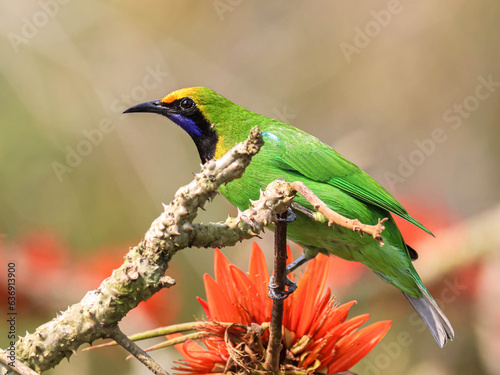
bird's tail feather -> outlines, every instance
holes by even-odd
[[[430,331],[440,348],[443,348],[449,340],[453,340],[454,336],[454,331],[448,319],[440,309],[434,300],[420,283],[416,282],[424,296],[420,298],[416,298],[402,292],[420,316]]]

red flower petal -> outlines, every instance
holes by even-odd
[[[287,265],[293,262],[293,255],[290,247],[287,243],[287,259],[286,263]],[[295,280],[295,275],[292,273],[287,276],[293,281]]]
[[[209,320],[213,320],[213,319],[210,313],[210,309],[208,304],[206,301],[199,297],[197,297],[198,302],[199,302],[203,309],[205,314]]]
[[[321,254],[316,258],[316,261],[309,272],[309,266],[306,272],[310,273],[308,289],[304,291],[307,293],[306,303],[303,310],[303,314],[300,318],[300,322],[296,331],[298,336],[300,337],[308,332],[310,327],[313,323],[314,317],[317,312],[315,307],[322,296],[328,274],[328,257]]]
[[[317,305],[317,301],[321,299],[325,285],[328,272],[328,257],[320,255],[318,257],[310,261],[305,272],[299,280],[297,290],[293,295],[294,298],[290,300],[286,307],[290,310],[289,319],[290,329],[296,332],[297,337],[301,337],[307,333],[313,321],[316,311],[313,307]]]
[[[323,337],[327,335],[328,331],[329,331],[337,326],[341,323],[345,321],[348,315],[350,309],[357,301],[351,301],[333,309],[331,313],[331,317],[329,316],[328,320],[323,324],[317,332],[315,336],[319,337]]]
[[[225,255],[216,247],[214,254],[214,265],[215,281],[219,286],[223,286],[231,302],[235,302],[239,299],[233,287],[232,280],[231,276],[229,272],[229,267],[231,264]]]
[[[263,305],[261,308],[262,315],[260,316],[261,322],[270,321],[272,306],[272,301],[267,297],[268,293],[269,275],[264,255],[260,247],[259,247],[255,241],[253,244],[249,267],[249,276],[256,288],[263,301]]]
[[[337,334],[338,337],[341,337],[346,336],[358,328],[368,320],[370,316],[370,314],[361,314],[363,315],[356,316],[348,320],[347,320],[340,324],[333,330],[330,332]]]
[[[208,274],[204,274],[204,280],[205,288],[207,295],[207,301],[210,308],[211,319],[221,322],[236,322],[238,315],[234,306],[226,293],[226,288],[221,288]],[[229,290],[230,288],[230,284],[228,284]]]
[[[193,341],[188,341],[186,342],[174,345],[174,346],[185,359],[181,365],[182,367],[177,367],[174,369],[181,371],[192,373],[211,373],[216,363],[224,364],[225,360],[215,351],[208,351]],[[165,335],[169,339],[171,339],[184,336],[177,332],[176,334]]]
[[[390,321],[380,321],[364,328],[357,332],[345,337],[338,342],[334,359],[328,368],[329,373],[335,373],[345,371],[352,367],[372,349],[385,335],[393,323]]]
[[[242,270],[232,264],[229,269],[231,274],[235,291],[239,295],[238,304],[238,309],[240,313],[241,323],[245,324],[256,323],[260,321],[261,313],[261,308],[264,302],[264,300],[259,294],[256,287],[247,275]]]
[[[269,281],[269,275],[265,258],[263,252],[256,242],[254,242],[252,248],[249,265],[249,277],[261,293],[266,294]]]
[[[309,262],[305,272],[299,280],[297,284],[297,289],[285,302],[285,311],[289,312],[286,318],[284,316],[284,325],[288,327],[292,331],[297,333],[298,337],[301,337],[304,333],[300,334],[296,331],[301,320],[306,318],[303,310],[310,306],[313,296],[308,293],[309,280],[311,275],[311,271],[317,261],[314,259]]]
[[[338,341],[347,336],[353,332],[366,322],[370,315],[368,314],[358,316],[354,317],[342,323],[332,330],[327,333],[326,339],[322,340],[321,336],[315,337],[315,344],[319,342],[325,341],[325,345],[321,348],[322,354],[322,367],[327,366],[332,363],[338,354],[335,348],[338,344]],[[315,346],[316,345],[311,345],[311,351]]]
[[[330,316],[330,311],[334,302],[330,299],[331,295],[330,289],[328,288],[323,296],[316,309],[316,316],[309,328],[307,335],[311,337],[314,336],[317,331],[321,328],[323,324]]]

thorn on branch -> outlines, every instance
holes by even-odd
[[[175,279],[172,278],[172,277],[165,275],[159,281],[159,286],[162,288],[169,288],[175,285],[176,283]]]

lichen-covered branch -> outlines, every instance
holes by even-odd
[[[173,285],[174,281],[164,274],[170,260],[177,251],[195,244],[198,246],[229,245],[235,242],[233,236],[228,243],[221,243],[220,239],[212,237],[219,234],[218,230],[214,231],[207,227],[193,225],[198,209],[214,197],[220,185],[240,177],[263,143],[260,130],[256,126],[245,142],[237,145],[217,161],[210,161],[203,165],[200,173],[196,175],[194,181],[178,190],[173,200],[153,223],[140,244],[129,251],[122,266],[114,271],[96,290],[88,292],[80,302],[71,306],[51,321],[37,328],[33,334],[28,334],[16,343],[16,357],[38,372],[42,372],[55,366],[65,357],[69,358],[83,343],[90,343],[97,339],[110,337],[114,327],[129,311],[161,289]],[[251,211],[225,225],[219,224],[219,231],[225,227],[239,228],[240,240],[257,234],[264,225],[254,219],[265,219],[267,224],[271,219],[271,209],[269,213],[251,218]]]

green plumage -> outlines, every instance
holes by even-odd
[[[292,126],[249,111],[221,98],[219,102],[213,104],[218,108],[231,107],[212,116],[209,108],[205,107],[206,116],[210,123],[215,124],[215,131],[223,136],[223,148],[227,149],[246,139],[252,127],[256,125],[262,130],[265,143],[261,150],[254,158],[242,177],[220,188],[223,195],[234,205],[243,210],[248,208],[250,199],[255,200],[259,198],[259,190],[264,188],[275,179],[282,178],[291,182],[297,180],[304,182],[315,194],[333,210],[344,216],[352,219],[356,218],[366,224],[376,224],[379,218],[389,217],[381,237],[386,245],[382,247],[369,236],[362,237],[357,233],[339,226],[330,227],[325,223],[316,223],[303,214],[297,212],[297,220],[288,225],[288,237],[311,251],[318,251],[365,264],[385,280],[412,296],[417,298],[423,296],[417,284],[420,280],[414,268],[401,235],[389,212],[395,213],[426,230],[423,226],[410,216],[402,206],[383,188],[367,174],[316,138]],[[309,203],[300,196],[295,201],[306,208],[314,209]],[[246,120],[235,123],[228,118],[234,112]]]
[[[309,256],[319,252],[334,255],[344,259],[363,263],[384,280],[402,291],[422,317],[441,347],[454,335],[451,326],[424,287],[411,261],[409,253],[401,234],[391,215],[396,214],[429,233],[427,229],[408,214],[404,208],[379,184],[368,175],[328,146],[306,132],[285,123],[257,114],[235,104],[211,90],[204,88],[190,88],[177,91],[167,96],[161,102],[175,112],[180,112],[180,116],[153,110],[148,111],[164,114],[192,134],[190,119],[195,119],[197,115],[186,112],[180,103],[187,98],[193,102],[196,109],[193,113],[201,114],[204,121],[196,120],[201,133],[200,137],[191,135],[197,146],[202,160],[221,156],[237,143],[246,139],[252,127],[259,126],[263,134],[265,144],[254,158],[242,177],[220,188],[223,195],[234,205],[243,210],[248,208],[250,199],[255,200],[259,198],[259,193],[273,180],[280,178],[290,181],[302,181],[324,202],[333,210],[346,217],[359,220],[366,224],[376,224],[379,219],[388,218],[381,238],[385,244],[382,248],[374,239],[336,225],[330,227],[325,223],[317,222],[297,211],[297,220],[288,225],[288,237],[304,247]],[[312,210],[312,206],[299,195],[294,202]],[[211,136],[216,143],[209,147],[199,142]],[[128,111],[139,111],[141,104]]]

